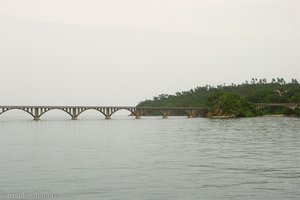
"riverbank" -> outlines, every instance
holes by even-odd
[[[211,116],[206,118],[217,119],[225,119],[238,118],[237,116],[233,115],[223,115],[219,116]]]
[[[266,117],[288,117],[288,115],[284,114],[269,114],[265,115],[262,116]]]

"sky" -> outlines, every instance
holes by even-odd
[[[289,81],[292,77],[300,80],[300,0],[147,0],[107,0],[0,0],[0,105],[135,105],[142,100],[149,99],[160,94],[174,94],[178,91],[184,91],[199,86],[237,83],[241,83],[252,78],[265,78],[282,77]]]

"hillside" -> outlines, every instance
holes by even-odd
[[[238,84],[224,85],[220,85],[216,86],[206,85],[201,87],[197,87],[188,91],[177,92],[175,95],[161,94],[157,96],[150,100],[146,100],[141,102],[136,106],[141,107],[145,106],[162,107],[178,107],[201,106],[205,106],[205,103],[209,97],[213,96],[220,93],[229,93],[240,96],[242,98],[251,103],[258,103],[262,102],[267,103],[300,103],[300,85],[297,79],[293,79],[289,82],[287,82],[282,78],[272,79],[271,83],[264,79],[257,79],[253,78],[250,82],[246,81],[245,83]],[[282,108],[275,109],[269,109],[269,113],[286,113],[286,110]]]

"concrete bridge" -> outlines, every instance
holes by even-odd
[[[298,109],[300,108],[300,103],[254,103],[255,107],[257,110],[262,109],[268,107],[274,107],[276,106],[279,107],[277,106],[281,107],[285,107],[293,110]]]
[[[34,120],[40,120],[41,116],[48,112],[52,110],[60,110],[66,113],[70,116],[72,120],[76,120],[80,114],[88,110],[95,110],[104,115],[106,119],[110,119],[113,114],[120,110],[128,110],[137,120],[143,115],[149,111],[155,111],[160,114],[163,118],[167,118],[169,115],[175,111],[180,111],[185,114],[188,118],[198,117],[200,111],[204,110],[204,107],[143,107],[121,106],[0,106],[0,115],[8,111],[13,110],[21,110],[27,113],[32,116]],[[278,106],[282,107],[286,107],[293,110],[300,108],[300,103],[254,103],[256,109],[262,109],[268,107]]]
[[[110,119],[113,114],[120,110],[128,110],[138,120],[142,115],[148,111],[157,111],[163,118],[167,118],[172,112],[177,111],[181,111],[185,113],[188,118],[192,118],[198,116],[199,111],[203,109],[202,107],[142,107],[120,106],[0,106],[0,115],[8,111],[13,110],[21,110],[27,113],[32,116],[34,120],[40,120],[41,116],[48,112],[52,110],[60,110],[66,113],[70,116],[72,120],[76,120],[80,114],[88,110],[95,110],[99,112],[105,116],[105,119]]]

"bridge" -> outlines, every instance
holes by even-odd
[[[70,116],[72,120],[76,120],[80,114],[88,110],[95,110],[104,115],[105,119],[110,119],[113,114],[120,110],[128,110],[131,114],[133,116],[137,119],[141,118],[141,116],[150,111],[155,111],[160,114],[163,118],[167,118],[169,115],[175,111],[180,111],[185,114],[189,118],[198,117],[200,112],[204,110],[204,107],[144,107],[122,106],[0,106],[0,115],[8,111],[13,110],[21,110],[27,113],[32,116],[34,120],[40,120],[41,116],[48,112],[52,110],[60,110],[66,113]],[[300,103],[254,103],[255,108],[258,110],[263,108],[276,106],[285,107],[294,110],[300,108]]]
[[[285,107],[293,110],[298,109],[300,108],[300,103],[254,103],[256,109],[258,110],[268,107],[274,107],[276,106],[279,107],[277,106],[281,107]]]
[[[144,114],[148,111],[155,111],[160,114],[163,118],[167,118],[172,112],[176,111],[180,111],[186,114],[187,118],[193,118],[199,116],[199,111],[203,109],[203,107],[143,107],[121,106],[0,106],[0,115],[8,111],[13,110],[21,110],[27,113],[32,116],[34,120],[40,120],[41,116],[48,112],[52,110],[60,110],[66,113],[70,116],[72,120],[76,120],[80,114],[88,110],[95,110],[104,115],[106,119],[110,119],[113,114],[120,110],[128,110],[137,120]]]

